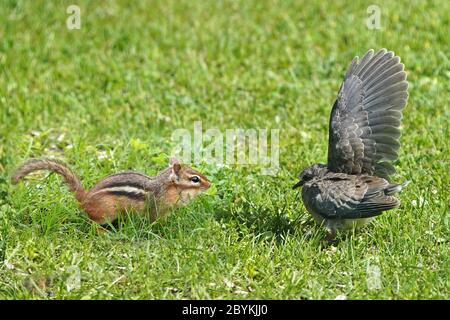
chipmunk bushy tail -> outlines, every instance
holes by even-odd
[[[23,178],[29,174],[35,171],[42,170],[48,170],[60,174],[64,179],[70,190],[74,193],[77,200],[82,203],[86,195],[86,191],[83,187],[78,177],[63,162],[57,160],[42,158],[44,159],[31,159],[27,161],[18,168],[16,170],[13,174],[11,180],[13,184],[17,184]]]

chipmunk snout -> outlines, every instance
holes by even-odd
[[[205,190],[210,188],[212,184],[209,180],[205,180],[203,184],[203,187]]]

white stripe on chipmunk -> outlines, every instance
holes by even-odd
[[[113,187],[102,189],[102,191],[113,192],[122,192],[134,194],[145,194],[145,190],[134,187],[128,186],[120,186],[118,187]]]

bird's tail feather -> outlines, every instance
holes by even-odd
[[[405,181],[404,183],[400,184],[390,184],[384,191],[386,195],[392,195],[400,191],[407,186],[410,182],[411,181]]]

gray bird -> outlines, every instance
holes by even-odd
[[[402,184],[390,183],[389,176],[396,172],[391,162],[398,158],[401,117],[408,98],[406,74],[399,57],[384,48],[374,54],[374,50],[369,50],[360,61],[356,56],[349,67],[331,112],[329,126],[328,164],[316,164],[302,171],[299,177],[299,181],[293,188],[302,187],[302,198],[306,208],[319,224],[323,224],[329,233],[328,238],[333,240],[338,230],[346,230],[366,225],[372,218],[400,205],[400,201],[393,196],[407,185],[408,181]]]

